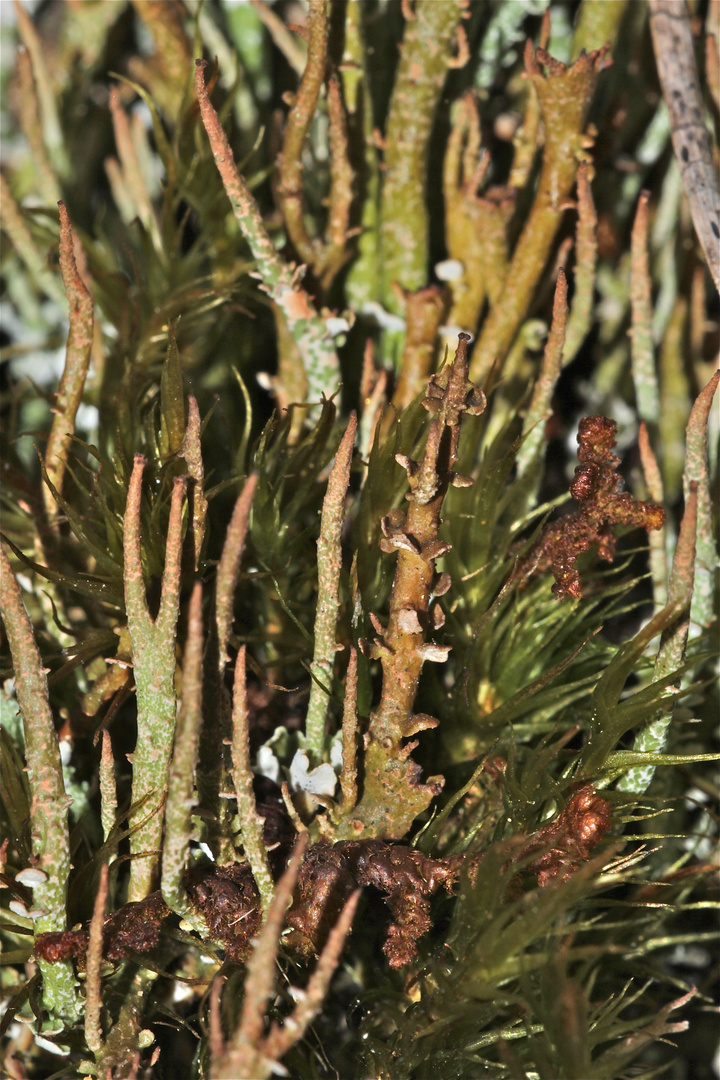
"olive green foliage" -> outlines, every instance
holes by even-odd
[[[313,0],[300,5],[95,0],[18,9],[3,71],[2,284],[2,621],[0,892],[5,999],[3,1075],[130,1077],[323,1077],[612,1079],[685,1076],[677,1060],[693,1053],[697,1076],[709,1075],[710,950],[717,947],[710,855],[717,822],[717,418],[712,359],[717,350],[718,302],[694,235],[658,89],[645,5],[614,0]],[[559,599],[531,564],[547,522],[569,511],[577,422],[591,413],[616,419],[622,479],[634,498],[665,503],[666,524],[653,535],[619,528],[614,562],[590,549],[577,560],[583,596]],[[325,937],[282,929],[306,848],[358,840],[438,861],[449,871],[448,889],[423,894],[417,881],[347,891],[325,916]],[[583,790],[600,799],[609,821],[563,872],[541,876],[547,851],[531,846]],[[222,899],[200,904],[188,881],[227,880],[246,866],[247,927],[221,927]],[[432,913],[400,960],[384,938],[396,890],[413,918]],[[129,901],[155,905],[142,933],[120,950],[118,924]],[[711,62],[701,78],[717,157],[718,92]],[[696,30],[713,5],[693,4]]]

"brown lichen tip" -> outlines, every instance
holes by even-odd
[[[616,540],[613,529],[616,525],[643,528],[648,531],[662,528],[665,520],[665,510],[655,503],[636,501],[629,493],[621,491],[622,479],[616,470],[621,460],[612,453],[617,427],[616,422],[604,416],[591,416],[581,419],[578,432],[579,462],[569,491],[580,506],[578,510],[546,526],[536,544],[522,562],[519,571],[528,578],[551,569],[555,579],[553,591],[558,598],[569,596],[578,599],[582,597],[582,584],[575,563],[580,555],[593,548],[604,561],[613,562]]]

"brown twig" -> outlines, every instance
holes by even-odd
[[[685,0],[649,0],[650,26],[659,78],[670,116],[673,147],[681,171],[695,229],[716,287],[720,293],[720,190],[709,136],[704,117],[704,107],[695,58],[693,39]]]

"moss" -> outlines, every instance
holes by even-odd
[[[287,25],[284,6],[180,3],[61,3],[18,11],[16,64],[4,67],[4,126],[14,141],[3,182],[2,511],[1,910],[8,1073],[128,1077],[268,1076],[281,1067],[294,1077],[648,1077],[668,1072],[688,1021],[699,1072],[712,1056],[699,1021],[711,1002],[709,950],[717,941],[709,865],[715,824],[717,582],[714,427],[716,296],[680,196],[692,174],[673,163],[669,127],[650,115],[657,84],[644,7],[582,0],[572,28],[567,3],[310,2],[307,28]],[[709,951],[703,969],[688,967],[678,946]]]

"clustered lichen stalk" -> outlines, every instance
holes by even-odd
[[[143,472],[147,461],[139,453],[135,458],[129,486],[124,524],[124,564],[125,604],[132,649],[137,705],[137,741],[132,757],[133,774],[130,848],[133,856],[128,897],[130,901],[142,900],[154,888],[160,852],[163,824],[163,808],[167,792],[169,768],[176,722],[175,671],[176,667],[175,636],[178,617],[182,536],[182,511],[186,482],[181,476],[174,480],[167,536],[165,566],[162,579],[160,606],[155,620],[150,615],[143,576],[140,527]]]
[[[507,227],[516,204],[516,191],[510,186],[492,186],[480,194],[476,194],[490,164],[489,154],[480,157],[480,119],[477,104],[470,93],[453,109],[453,124],[447,146],[443,170],[443,191],[445,203],[445,231],[448,256],[458,264],[450,284],[452,299],[445,335],[447,341],[460,329],[475,334],[486,298],[492,305],[500,300],[504,288],[508,258]]]
[[[370,648],[373,655],[381,660],[383,677],[380,705],[371,713],[363,761],[364,779],[363,795],[355,809],[347,807],[336,837],[403,837],[416,817],[442,788],[443,777],[430,777],[424,785],[419,782],[420,767],[409,758],[416,741],[403,746],[403,739],[437,725],[435,718],[412,712],[423,662],[445,660],[450,648],[426,641],[427,632],[444,624],[444,615],[434,600],[450,587],[448,575],[437,574],[436,562],[451,546],[438,538],[441,510],[449,485],[467,486],[473,481],[455,472],[461,421],[465,413],[476,415],[485,409],[484,395],[467,380],[467,346],[469,335],[461,334],[454,362],[432,378],[423,403],[432,416],[422,463],[399,454],[395,458],[406,471],[410,486],[408,516],[401,510],[392,511],[383,522],[382,550],[397,553],[397,564],[391,593],[388,625],[385,629],[375,617],[373,621],[378,637]]]
[[[608,46],[590,54],[583,54],[569,67],[554,59],[543,49],[534,49],[528,40],[525,55],[525,68],[536,89],[540,102],[544,126],[543,164],[533,204],[511,259],[501,302],[493,304],[474,351],[470,374],[475,381],[482,383],[498,358],[504,359],[524,318],[550,254],[577,172],[580,155],[592,145],[592,139],[584,133],[585,116],[591,100],[599,72],[610,63]],[[544,75],[541,65],[548,69]]]
[[[33,866],[45,879],[34,886],[34,934],[65,930],[68,879],[70,871],[70,852],[67,813],[70,801],[65,790],[59,746],[48,696],[47,677],[20,591],[4,548],[0,547],[0,606],[13,662],[16,691],[23,724],[26,766],[31,795],[30,824]],[[74,972],[70,962],[53,965],[39,961],[44,983],[43,1003],[50,1013],[69,1021],[77,1017],[80,1009]]]

